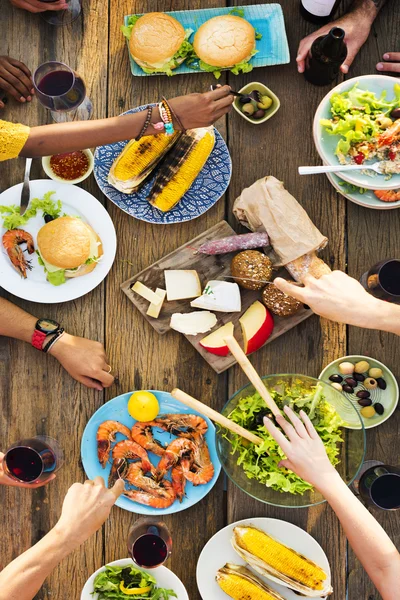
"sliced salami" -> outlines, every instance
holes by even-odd
[[[267,232],[255,232],[253,233],[236,235],[206,242],[197,249],[197,253],[200,253],[210,255],[224,254],[226,253],[245,250],[259,248],[269,246],[269,238]]]

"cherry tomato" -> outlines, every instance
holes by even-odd
[[[396,159],[396,152],[392,151],[389,151],[389,158],[392,162],[393,161]]]
[[[354,158],[354,162],[355,160],[356,164],[360,165],[364,162],[365,158],[364,154],[362,153],[358,153]]]

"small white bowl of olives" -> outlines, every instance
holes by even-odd
[[[322,371],[318,378],[328,383],[337,390],[343,393],[358,411],[363,420],[365,428],[371,428],[381,424],[389,418],[397,406],[399,395],[399,390],[397,382],[392,372],[382,363],[369,357],[354,355],[340,358],[332,362]]]
[[[248,84],[239,90],[240,96],[235,97],[233,105],[235,110],[246,120],[253,124],[259,124],[263,123],[273,116],[280,109],[280,103],[279,99],[270,89],[260,82],[253,82]]]

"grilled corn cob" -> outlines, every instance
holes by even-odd
[[[266,577],[275,578],[284,585],[307,596],[322,597],[332,592],[329,579],[324,570],[316,564],[268,535],[263,531],[249,525],[250,526],[238,526],[234,528],[234,534],[232,540],[232,544],[237,553],[253,568]]]
[[[284,600],[282,596],[270,588],[265,584],[245,567],[227,563],[223,568],[219,569],[216,575],[216,580],[221,589],[234,600]]]
[[[164,212],[170,210],[176,205],[191,186],[202,169],[212,150],[215,142],[215,136],[213,127],[207,127],[198,129],[188,130],[183,134],[173,149],[168,155],[158,170],[155,181],[149,195],[148,199],[152,205]]]
[[[108,177],[108,182],[121,192],[128,193],[133,193],[151,172],[168,151],[176,142],[179,138],[181,134],[179,132],[171,136],[161,134],[142,137],[139,141],[131,140],[114,162],[110,170]]]

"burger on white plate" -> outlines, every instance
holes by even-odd
[[[88,274],[95,268],[103,253],[102,243],[99,237],[91,227],[79,218],[70,216],[64,216],[53,220],[45,224],[39,231],[37,237],[37,251],[39,262],[44,268],[49,282],[56,286],[65,283],[67,278],[73,278]]]
[[[219,79],[222,69],[230,69],[235,74],[250,72],[253,67],[249,62],[256,52],[256,32],[253,26],[244,18],[228,14],[211,18],[200,26],[194,37],[193,45],[195,53],[200,60],[199,65],[201,70],[214,73],[215,77]]]
[[[194,30],[184,28],[176,19],[162,12],[153,12],[140,16],[134,15],[129,18],[127,27],[123,27],[123,33],[129,40],[129,49],[132,57],[139,66],[147,73],[164,73],[172,76],[172,71],[180,65],[193,52],[193,46],[187,41]]]

